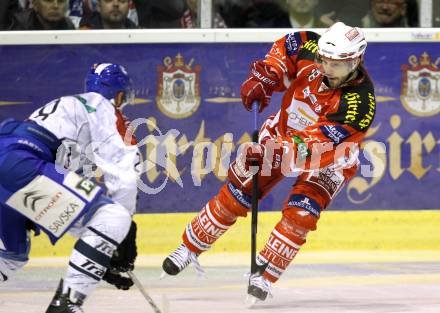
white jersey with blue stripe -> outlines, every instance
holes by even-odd
[[[91,92],[77,95],[62,97],[49,103],[33,112],[29,119],[48,130],[64,143],[57,155],[57,163],[69,169],[88,177],[95,175],[96,166],[102,171],[105,185],[111,198],[125,207],[133,214],[136,206],[137,188],[137,175],[135,171],[135,166],[137,159],[137,146],[126,144],[117,129],[115,109],[111,102],[99,94]]]

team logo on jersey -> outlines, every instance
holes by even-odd
[[[303,91],[304,98],[309,98],[309,99],[312,103],[314,107],[314,111],[320,114],[322,107],[318,102],[317,104],[317,99],[315,95],[312,92],[311,94],[310,88],[308,85]]]
[[[437,67],[440,62],[440,57],[438,57],[434,63],[431,62],[431,58],[425,51],[418,59],[415,55],[411,55],[408,60],[410,64],[405,64],[401,66],[403,74],[402,84],[401,99],[404,108],[410,113],[416,116],[426,117],[435,115],[440,112],[440,69]]]
[[[181,119],[191,116],[198,108],[200,104],[200,78],[201,65],[196,65],[192,68],[194,60],[193,58],[186,65],[183,57],[180,53],[173,59],[170,57],[165,57],[163,61],[163,65],[158,66],[159,77],[158,84],[158,88],[156,100],[158,107],[162,113],[169,117],[176,119]]]

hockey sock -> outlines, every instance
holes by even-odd
[[[66,277],[64,281],[63,294],[70,288],[87,296],[92,292],[104,275],[110,263],[110,260],[119,243],[125,238],[130,226],[131,218],[127,210],[116,204],[109,204],[99,209],[87,225],[87,227],[75,245],[70,259]]]
[[[237,216],[224,208],[224,207],[217,196],[212,198],[192,221],[187,225],[183,235],[183,240],[188,249],[195,253],[199,254],[210,249],[213,243],[221,236],[235,223]]]
[[[276,282],[291,262],[299,250],[301,246],[305,241],[305,239],[302,235],[304,233],[300,227],[291,223],[287,219],[283,218],[276,226],[271,233],[263,249],[257,257],[257,265],[262,266],[267,265],[263,274],[265,278],[272,282]]]

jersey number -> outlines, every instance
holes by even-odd
[[[41,108],[38,112],[37,116],[34,117],[37,118],[41,118],[43,121],[47,119],[49,116],[50,115],[54,113],[58,107],[60,100],[61,99],[57,99],[47,104]]]

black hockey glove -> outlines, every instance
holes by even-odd
[[[115,286],[117,289],[124,290],[128,290],[134,284],[131,278],[123,276],[120,272],[116,272],[109,270],[108,269],[103,277],[103,281],[104,280],[110,284]]]
[[[130,229],[127,235],[118,247],[114,253],[110,261],[110,269],[114,272],[122,272],[133,271],[134,267],[135,260],[137,256],[136,238],[137,226],[133,220]]]

